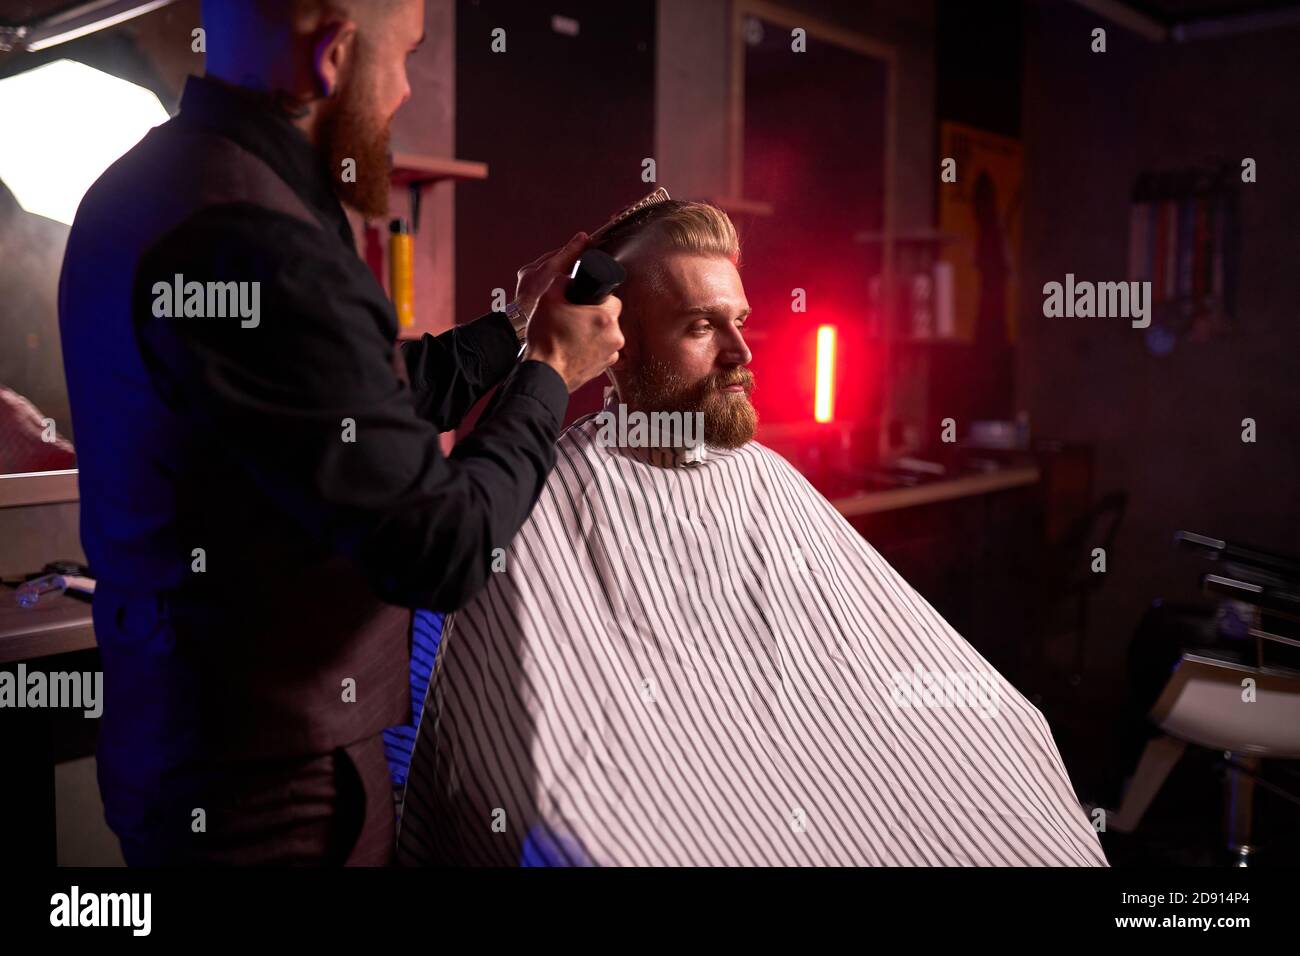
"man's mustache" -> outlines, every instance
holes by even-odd
[[[754,387],[754,377],[748,369],[743,367],[739,367],[723,372],[713,373],[705,379],[704,386],[705,392],[728,387],[734,385],[742,385],[746,395],[750,394]]]

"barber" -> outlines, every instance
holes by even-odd
[[[258,0],[204,3],[208,76],[187,81],[178,116],[149,133],[88,191],[70,233],[60,289],[60,322],[79,461],[83,544],[98,582],[93,611],[105,682],[97,766],[106,815],[129,863],[384,864],[391,859],[395,815],[380,731],[408,719],[409,608],[457,609],[480,588],[534,504],[550,469],[569,393],[608,368],[620,347],[617,298],[598,306],[571,306],[563,297],[564,278],[583,248],[584,234],[521,270],[511,309],[398,347],[395,312],[356,250],[341,200],[374,218],[386,212],[388,123],[410,93],[404,61],[424,37],[423,0],[266,3]],[[487,391],[505,381],[493,414],[444,457],[438,442]]]

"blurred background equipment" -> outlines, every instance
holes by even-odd
[[[1217,752],[1223,757],[1215,766],[1224,777],[1224,826],[1227,852],[1235,866],[1249,866],[1259,849],[1253,838],[1256,788],[1281,798],[1293,814],[1300,813],[1300,794],[1277,781],[1279,775],[1293,788],[1298,774],[1286,761],[1300,760],[1300,559],[1183,531],[1175,537],[1179,545],[1215,563],[1216,569],[1201,576],[1203,589],[1229,606],[1217,615],[1214,642],[1182,650],[1148,717],[1158,732],[1148,741],[1110,826],[1123,834],[1136,831],[1149,807],[1189,745]]]

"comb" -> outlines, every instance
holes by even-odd
[[[616,214],[605,224],[589,236],[589,242],[597,242],[612,228],[646,207],[670,200],[670,196],[665,188],[659,187],[654,191]]]

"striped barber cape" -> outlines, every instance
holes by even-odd
[[[1046,722],[784,459],[755,441],[735,450],[708,448],[702,457],[669,451],[606,447],[598,417],[590,415],[560,436],[556,466],[531,516],[504,555],[504,565],[472,604],[448,619],[417,737],[399,831],[399,863],[463,865],[1107,865],[1097,835],[1078,803]]]

